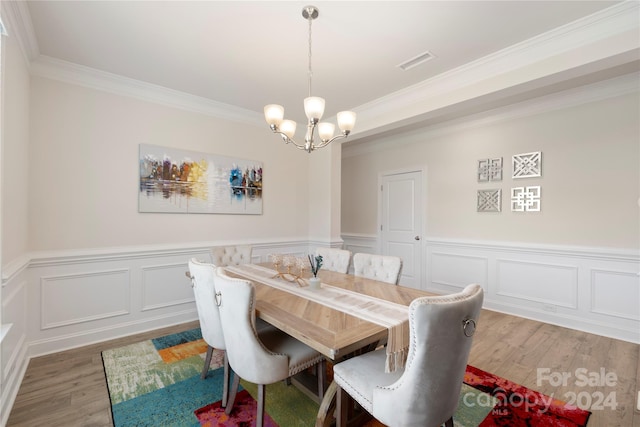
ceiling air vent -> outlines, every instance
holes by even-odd
[[[405,71],[406,71],[431,59],[435,57],[431,52],[427,51],[420,54],[398,65],[398,67]]]

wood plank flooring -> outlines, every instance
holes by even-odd
[[[578,405],[593,410],[588,427],[622,426],[627,427],[640,427],[640,412],[636,408],[640,384],[640,346],[634,344],[491,311],[483,310],[472,348],[469,363],[479,368],[559,399],[566,401],[575,395]],[[6,426],[83,426],[112,426],[109,398],[101,360],[101,351],[198,326],[197,321],[37,358],[31,360]],[[602,370],[616,376],[615,384],[610,386],[581,385],[580,380]],[[562,374],[571,376],[562,384],[551,384]],[[611,409],[612,400],[604,401],[601,397],[615,397],[616,409]],[[545,378],[538,369],[547,369]]]

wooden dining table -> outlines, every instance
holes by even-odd
[[[275,288],[237,270],[231,271],[227,270],[228,275],[249,279],[254,283],[256,299],[256,316],[317,350],[334,363],[341,361],[346,357],[369,346],[374,346],[379,342],[384,342],[389,331],[383,326],[313,301],[313,298],[305,298],[280,289]],[[425,291],[386,283],[362,277],[325,270],[320,270],[318,276],[324,284],[380,299],[407,306],[416,298],[433,295]],[[315,427],[325,427],[331,424],[335,403],[336,385],[332,381],[326,390],[320,406]],[[305,281],[291,282],[291,286],[307,286]],[[274,268],[270,263],[258,264],[268,268]]]

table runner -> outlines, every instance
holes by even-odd
[[[286,280],[272,277],[278,272],[268,268],[253,264],[243,264],[243,265],[223,267],[228,271],[244,277],[304,298],[314,302],[387,328],[388,332],[388,339],[386,347],[387,356],[386,360],[385,371],[390,372],[403,368],[407,357],[409,342],[408,307],[403,305],[322,283],[320,289],[311,289]]]

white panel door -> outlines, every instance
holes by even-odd
[[[402,275],[400,281],[401,285],[418,289],[422,289],[422,214],[423,210],[422,191],[422,171],[407,172],[382,175],[381,198],[382,202],[381,240],[381,253],[385,255],[393,255],[401,257],[403,261]]]

